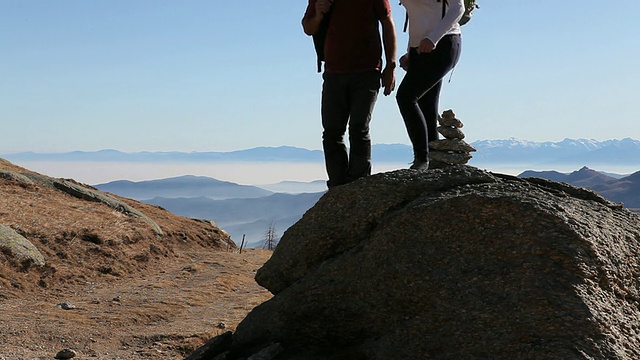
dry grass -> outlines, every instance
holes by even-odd
[[[78,199],[41,184],[27,185],[0,178],[0,223],[14,229],[38,247],[48,264],[43,268],[29,267],[5,252],[0,253],[0,359],[48,359],[67,346],[77,351],[80,358],[119,359],[177,359],[194,350],[216,334],[234,329],[250,310],[270,297],[269,293],[253,281],[254,272],[271,256],[269,251],[249,249],[238,255],[235,245],[227,252],[228,238],[224,232],[198,221],[176,216],[160,208],[127,199],[121,199],[159,224],[165,234],[159,237],[145,221],[126,216],[102,204]],[[29,171],[0,160],[0,170],[24,173]],[[64,310],[56,306],[60,301],[75,304],[76,309]]]

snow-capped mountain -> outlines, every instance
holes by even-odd
[[[602,164],[637,165],[640,169],[640,141],[629,138],[618,140],[597,141],[592,139],[565,139],[559,142],[535,142],[513,138],[504,140],[484,140],[471,143],[478,150],[473,155],[472,161],[478,164],[520,164],[524,163],[542,165],[546,164],[551,165],[563,164],[581,166],[589,165],[593,167]]]
[[[469,165],[512,164],[550,165],[565,164],[573,168],[585,166],[597,168],[602,164],[614,164],[640,167],[640,140],[629,138],[600,141],[589,139],[567,139],[557,142],[536,142],[514,138],[499,140],[481,140],[470,143],[477,149]],[[29,152],[9,154],[0,154],[1,157],[13,162],[28,161],[80,161],[99,162],[103,161],[176,163],[185,162],[292,162],[323,163],[322,151],[286,146],[279,147],[262,147],[230,152],[147,152],[127,153],[114,150],[106,150],[91,152],[76,151],[65,153],[37,153]],[[412,160],[411,146],[404,144],[375,144],[372,150],[372,158],[374,162],[389,162],[406,163]]]

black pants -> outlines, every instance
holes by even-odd
[[[371,142],[369,132],[369,127],[375,102],[381,85],[381,77],[378,71],[347,74],[337,74],[325,73],[323,77],[322,104],[323,146],[326,168],[329,179],[327,183],[329,188],[347,183],[361,177],[371,175]],[[349,133],[349,152],[348,154],[343,138],[348,126]]]
[[[428,141],[438,140],[437,126],[439,97],[442,85],[442,81],[446,74],[453,69],[458,62],[461,50],[461,35],[447,35],[441,39],[434,50],[430,53],[418,54],[416,47],[409,50],[409,68],[397,91],[396,97],[400,112],[403,118],[408,134],[413,146],[415,160],[422,161],[426,160],[428,156]]]

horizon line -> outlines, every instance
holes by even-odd
[[[261,149],[271,150],[280,149],[285,149],[306,150],[310,152],[322,152],[322,149],[312,149],[289,145],[279,145],[277,146],[258,146],[234,150],[222,151],[218,151],[212,150],[208,151],[182,150],[153,150],[125,151],[112,148],[106,148],[95,150],[77,150],[57,151],[51,152],[27,150],[28,151],[6,152],[0,153],[0,155],[18,155],[22,154],[47,155],[60,155],[76,153],[96,153],[115,152],[125,154],[173,154],[177,153],[184,154],[228,154]],[[601,143],[612,141],[619,141],[630,140],[636,142],[640,142],[640,140],[629,137],[618,139],[597,140],[590,138],[565,138],[559,141],[533,141],[515,137],[510,138],[477,140],[470,143],[471,144],[484,142],[515,141],[536,144],[555,144],[567,141],[578,141],[582,140]],[[410,147],[410,144],[402,143],[376,143],[371,146],[392,146],[397,145]]]

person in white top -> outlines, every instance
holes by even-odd
[[[409,35],[408,52],[400,58],[400,67],[407,71],[397,91],[396,97],[399,109],[404,121],[408,134],[413,146],[414,159],[410,169],[424,170],[429,168],[428,153],[428,142],[438,139],[437,126],[439,97],[443,79],[449,71],[453,69],[459,60],[461,49],[461,31],[458,22],[464,13],[464,5],[463,0],[402,0],[401,4],[405,7],[408,15]]]

